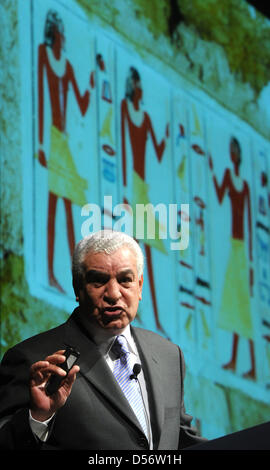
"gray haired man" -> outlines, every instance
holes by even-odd
[[[11,348],[4,356],[0,370],[1,389],[0,394],[0,416],[2,423],[0,434],[0,447],[4,449],[45,449],[132,450],[152,449],[157,450],[176,450],[190,446],[203,440],[190,425],[192,418],[185,413],[183,397],[184,363],[182,353],[178,346],[152,332],[131,325],[136,315],[142,295],[143,279],[143,254],[137,242],[123,232],[101,231],[82,239],[75,248],[72,267],[74,293],[79,304],[65,324],[35,336]],[[60,366],[65,360],[64,352],[69,344],[80,351],[80,358],[67,374]],[[46,392],[46,383],[54,373],[63,379],[58,390],[51,395]]]

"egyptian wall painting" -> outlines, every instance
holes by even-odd
[[[26,258],[28,282],[35,295],[70,311],[76,306],[70,271],[73,246],[82,236],[82,229],[90,231],[100,226],[124,229],[136,235],[134,227],[143,227],[144,233],[139,240],[146,258],[144,292],[136,324],[158,332],[181,345],[191,365],[200,362],[209,364],[208,375],[220,375],[222,381],[237,379],[237,387],[245,389],[246,382],[251,380],[265,391],[270,385],[270,297],[269,180],[270,162],[268,143],[239,119],[211,102],[172,84],[137,55],[83,18],[75,15],[60,3],[34,1],[29,16],[31,27],[29,66],[29,87],[32,105],[25,119],[31,129],[31,150],[24,154],[25,172],[31,175],[24,190],[28,209],[25,213]],[[189,223],[189,243],[185,250],[171,249],[172,235],[169,231],[169,205],[174,205],[172,213],[176,218],[176,232],[180,233],[184,221]],[[136,214],[137,204],[153,206],[147,215]],[[133,213],[133,226],[128,226],[127,210]],[[154,231],[155,237],[147,238],[147,229]],[[181,204],[189,204],[189,211],[184,210]],[[113,208],[121,204],[120,209],[114,213]]]

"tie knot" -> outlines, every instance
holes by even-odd
[[[112,349],[115,355],[118,357],[126,356],[129,352],[129,351],[126,338],[123,336],[121,335],[117,337],[116,338],[112,347]]]

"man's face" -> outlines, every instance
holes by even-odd
[[[94,253],[87,253],[83,261],[84,271],[84,277],[79,293],[79,303],[85,314],[89,316],[99,327],[110,331],[112,335],[118,334],[135,318],[142,292],[143,278],[138,279],[136,256],[129,248],[123,246],[110,255],[102,252]]]

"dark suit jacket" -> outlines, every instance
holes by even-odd
[[[103,357],[80,323],[77,308],[65,324],[35,336],[11,348],[4,356],[0,370],[0,419],[10,417],[0,430],[0,448],[5,449],[42,449],[137,450],[148,449],[148,443],[134,414],[128,404]],[[187,447],[200,441],[195,432],[190,426],[191,417],[185,414],[183,399],[184,364],[182,354],[178,347],[160,336],[144,329],[132,328],[132,333],[135,339],[142,363],[148,391],[154,449],[167,450]],[[45,444],[40,442],[33,434],[30,428],[28,419],[29,399],[28,383],[30,366],[35,362],[60,349],[65,349],[67,344],[77,347],[81,354],[78,364],[81,368],[65,406],[58,410],[51,424],[49,438]]]

